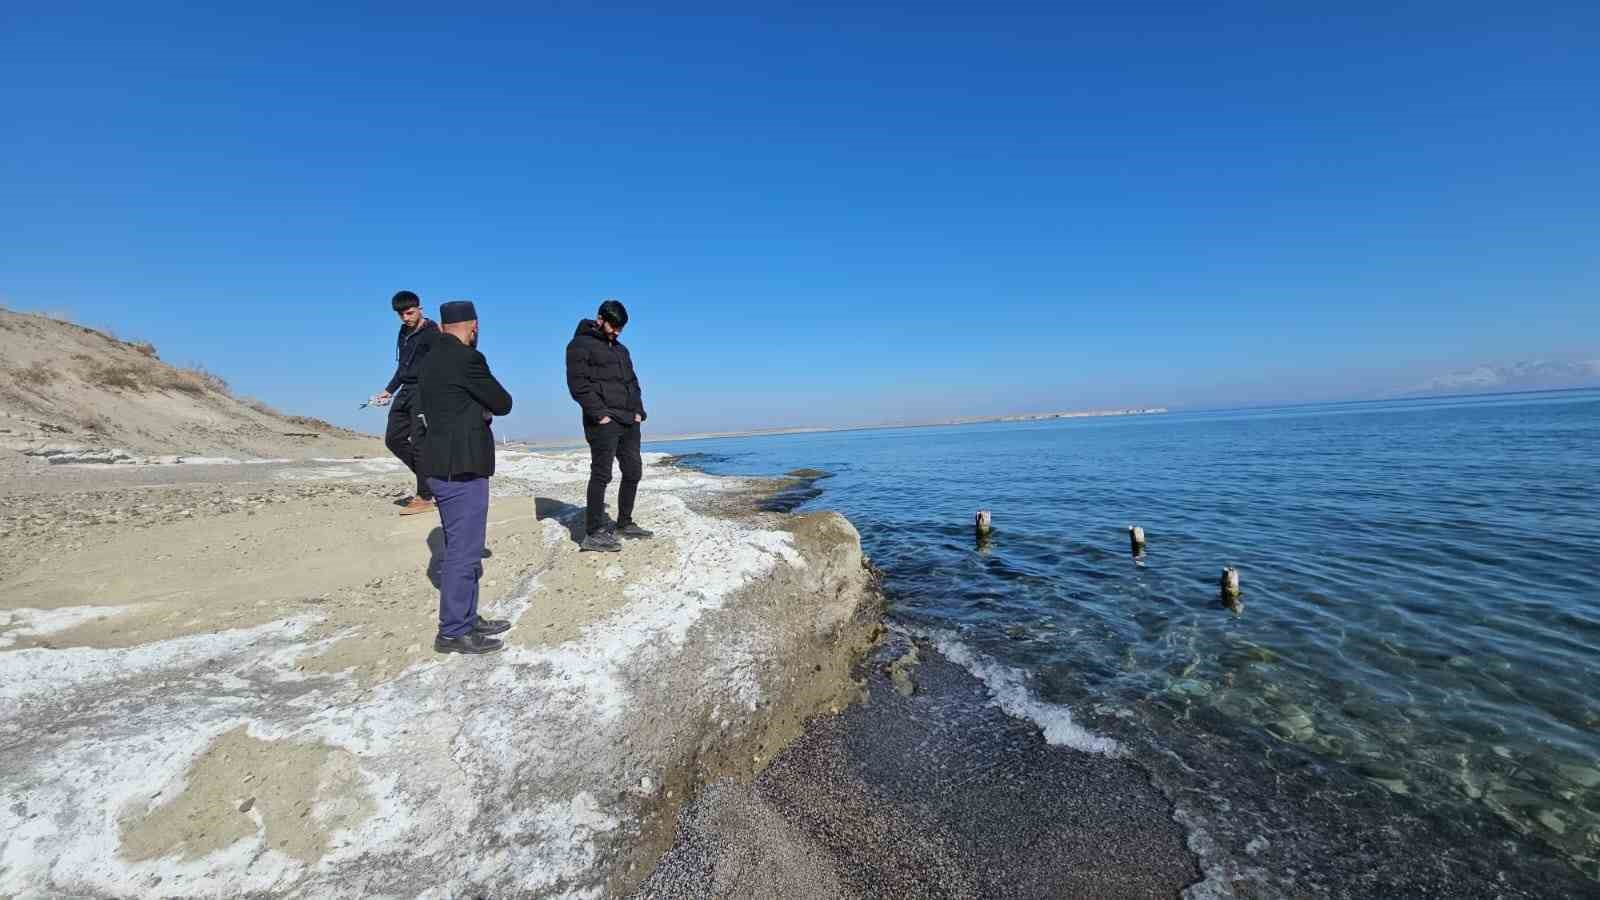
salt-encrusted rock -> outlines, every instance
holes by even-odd
[[[42,458],[52,464],[130,464],[140,462],[140,458],[120,448],[96,448],[77,446],[53,445],[24,451],[26,455]]]

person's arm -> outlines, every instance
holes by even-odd
[[[601,396],[594,383],[588,376],[587,365],[582,347],[569,343],[566,353],[566,373],[569,392],[574,400],[579,403],[585,416],[597,421],[608,416]]]
[[[490,413],[496,416],[504,416],[509,414],[512,408],[512,397],[491,373],[482,352],[473,351],[467,366],[464,379],[467,392]]]
[[[648,414],[645,410],[642,392],[636,372],[633,368],[630,354],[629,366],[631,375],[630,381],[631,383],[631,389],[638,398],[639,408],[638,416],[636,421],[641,423],[648,418]]]

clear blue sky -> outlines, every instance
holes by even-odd
[[[1102,5],[1115,13],[1062,4],[740,5],[674,13],[562,3],[542,12],[391,3],[339,10],[276,3],[224,14],[146,4],[10,3],[0,9],[0,300],[15,308],[62,312],[157,344],[169,362],[201,362],[277,406],[377,430],[381,417],[354,409],[391,371],[394,290],[476,301],[484,319],[483,349],[517,401],[503,434],[575,433],[578,416],[562,385],[561,350],[577,321],[607,295],[623,299],[634,315],[628,334],[658,434],[707,428],[853,422],[1129,404],[1208,405],[1344,397],[1455,365],[1594,351],[1600,343],[1600,5],[1340,4]]]

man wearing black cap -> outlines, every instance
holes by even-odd
[[[495,471],[495,446],[490,421],[511,411],[513,399],[489,371],[485,357],[476,348],[479,326],[474,305],[468,301],[451,301],[440,306],[441,335],[423,362],[419,382],[422,437],[422,467],[438,508],[444,532],[444,553],[439,572],[439,629],[433,648],[440,653],[487,653],[502,649],[502,642],[488,636],[509,630],[509,622],[479,618],[478,605],[489,501],[489,479]]]
[[[566,350],[566,370],[570,395],[582,407],[584,434],[591,450],[591,473],[587,490],[586,535],[580,546],[583,550],[613,552],[621,550],[617,537],[642,539],[654,536],[632,520],[638,486],[643,474],[640,450],[642,423],[647,419],[641,391],[628,349],[618,339],[628,321],[628,312],[620,302],[610,298],[601,304],[595,320],[582,319]],[[622,479],[618,494],[618,515],[615,527],[608,527],[605,517],[605,492],[612,477],[613,461],[621,468]]]
[[[417,440],[415,421],[416,408],[415,387],[422,362],[439,332],[438,326],[423,315],[418,295],[409,291],[400,291],[393,296],[391,305],[402,321],[396,343],[396,371],[385,389],[373,398],[373,403],[380,406],[391,402],[385,438],[387,448],[412,471],[416,478],[416,493],[400,510],[400,515],[411,515],[430,510],[434,506],[432,496],[420,467],[418,457],[420,445]]]

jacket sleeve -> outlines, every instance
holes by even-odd
[[[574,342],[569,344],[566,350],[566,374],[569,391],[572,397],[582,408],[584,415],[597,420],[608,415],[602,398],[595,384],[589,378],[583,349]]]
[[[477,402],[495,416],[504,416],[510,414],[512,407],[512,397],[491,373],[484,356],[481,352],[473,351],[467,366],[464,380],[467,391]]]
[[[642,392],[636,372],[633,368],[630,353],[630,362],[629,366],[631,375],[631,387],[633,395],[638,398],[639,412],[641,422],[648,419],[648,413],[645,408]]]
[[[392,395],[400,386],[402,382],[402,375],[403,363],[400,358],[399,348],[397,343],[396,360],[396,365],[394,373],[385,388],[385,392]]]

